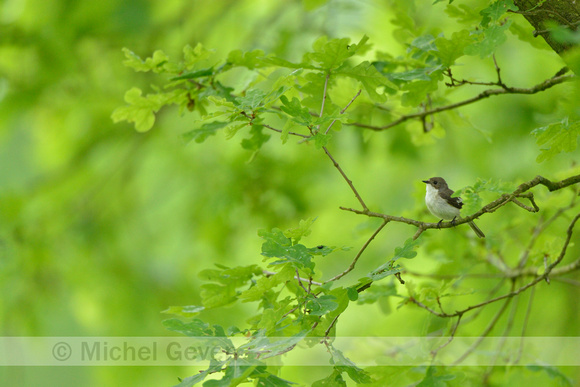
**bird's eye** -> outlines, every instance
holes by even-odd
[[[433,183],[434,185],[438,185],[436,184],[439,182],[435,181]]]

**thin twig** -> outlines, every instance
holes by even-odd
[[[523,350],[524,341],[525,333],[527,326],[534,298],[535,292],[535,287],[531,289],[530,296],[527,309],[522,328],[520,346],[519,345],[518,355],[516,359],[514,360],[514,364],[518,364],[521,358],[521,357]]]
[[[324,112],[325,104],[327,96],[327,87],[330,76],[330,70],[326,75],[324,86],[323,96],[321,106],[319,117],[322,117]],[[317,129],[317,133],[320,129],[320,124]]]
[[[296,269],[295,272],[296,272],[296,276],[293,278],[297,279],[297,280],[299,284],[308,295],[310,293],[303,284],[301,279],[299,275],[298,269]]]
[[[441,350],[450,344],[454,338],[459,325],[461,321],[463,315],[459,315],[455,324],[448,340],[443,344],[434,350],[431,351],[432,359],[433,361],[436,356],[440,350]]]
[[[501,70],[497,63],[495,52],[492,56],[493,60],[497,75],[498,80],[497,81],[497,85],[502,87],[502,88],[506,89],[508,87],[502,82],[501,75]]]
[[[311,136],[293,132],[288,132],[288,134],[308,139],[308,138],[312,137]],[[271,125],[261,124],[264,127],[271,130],[275,131],[279,133],[283,133],[283,131],[270,126]]]
[[[359,89],[359,90],[357,93],[351,100],[340,112],[340,114],[344,114],[344,113],[348,108],[361,93],[363,89]],[[328,134],[329,131],[337,120],[335,118],[328,127],[325,132],[325,134]]]
[[[357,262],[363,253],[372,241],[378,234],[386,225],[389,221],[383,221],[383,222],[365,243],[359,251],[347,269],[341,273],[324,282],[325,283],[335,281],[343,277],[349,273],[354,269]]]
[[[482,333],[474,343],[469,347],[467,351],[454,362],[453,365],[456,365],[460,363],[472,353],[481,343],[494,327],[497,322],[504,312],[509,304],[512,298],[508,298]],[[515,282],[512,282],[512,291],[515,284]]]
[[[293,278],[299,281],[304,281],[304,282],[308,281],[308,282],[318,286],[322,286],[323,284],[319,282],[313,281],[310,279],[306,279],[298,276],[298,274],[297,272],[297,276],[296,276]],[[262,270],[262,273],[266,276],[268,277],[271,276],[278,274],[277,272],[270,271],[266,270]]]
[[[347,176],[336,160],[333,157],[328,150],[327,147],[323,146],[322,148],[328,157],[329,157],[333,164],[336,169],[338,170],[353,192],[355,196],[363,208],[364,211],[369,211],[367,206],[362,198],[354,186],[352,182]]]
[[[336,323],[340,315],[337,315],[333,320],[325,332],[325,337],[329,337],[329,333]]]
[[[410,300],[419,306],[440,317],[454,317],[472,310],[477,309],[498,301],[511,298],[534,286],[540,282],[549,278],[552,271],[563,259],[568,249],[576,222],[580,219],[580,214],[577,214],[570,224],[567,230],[567,236],[559,255],[557,259],[548,266],[543,274],[538,276],[530,282],[514,291],[508,293],[466,308],[454,313],[441,313],[437,312],[423,304],[411,297]],[[574,266],[580,266],[580,259],[577,265],[575,264]]]

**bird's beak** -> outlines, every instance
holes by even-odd
[[[431,183],[427,180],[425,180],[421,181],[427,184]]]

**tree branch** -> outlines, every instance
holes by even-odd
[[[395,216],[373,212],[367,209],[359,210],[351,208],[340,207],[340,209],[371,217],[383,218],[384,220],[409,224],[416,227],[422,232],[427,229],[431,229],[450,228],[476,219],[486,213],[492,213],[508,203],[513,202],[519,206],[531,212],[538,212],[539,208],[535,202],[532,193],[525,192],[537,185],[544,185],[552,192],[580,182],[580,175],[576,175],[561,181],[555,182],[538,175],[533,179],[527,182],[520,184],[520,186],[510,194],[504,194],[497,199],[491,202],[475,213],[471,215],[452,222],[431,223],[427,223],[407,218]],[[515,199],[522,197],[527,198],[532,203],[532,207],[526,206]]]
[[[524,88],[508,87],[502,84],[500,89],[489,89],[485,90],[476,96],[459,102],[424,111],[401,116],[400,118],[388,124],[381,126],[376,126],[358,123],[346,123],[349,125],[377,131],[381,131],[389,129],[411,119],[422,119],[428,116],[436,114],[444,111],[458,108],[492,96],[510,94],[534,94],[543,91],[561,83],[572,80],[576,77],[570,73],[566,75],[561,75],[550,78],[530,88]]]
[[[577,214],[570,224],[567,230],[567,236],[560,253],[555,261],[549,265],[547,265],[545,272],[541,275],[537,276],[534,280],[516,290],[506,294],[466,308],[451,314],[444,313],[440,313],[423,304],[412,297],[410,297],[410,301],[434,314],[440,317],[453,317],[458,316],[467,312],[490,304],[504,299],[513,297],[521,293],[542,281],[548,279],[552,271],[563,259],[567,251],[573,232],[575,225],[580,218],[580,214]]]

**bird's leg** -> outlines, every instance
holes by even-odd
[[[455,226],[456,218],[455,216],[451,221],[451,223],[454,227]]]
[[[440,229],[441,227],[441,225],[443,221],[443,219],[441,219],[437,224],[437,228]]]

